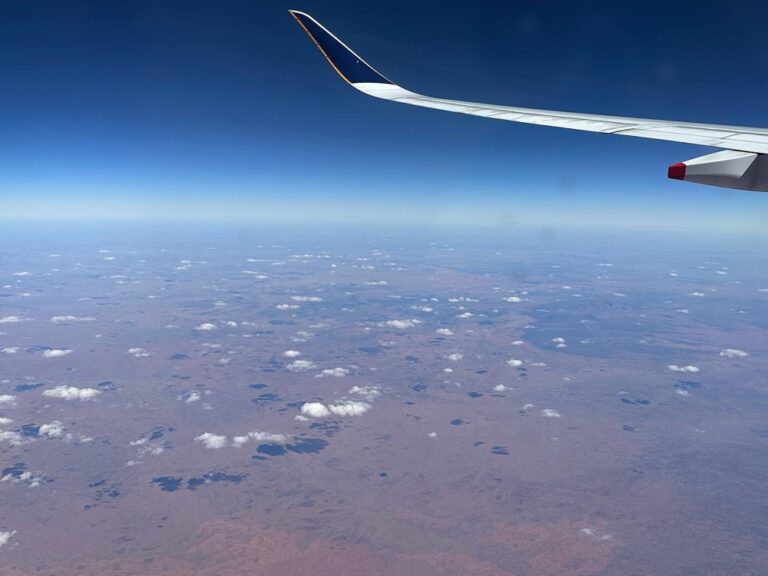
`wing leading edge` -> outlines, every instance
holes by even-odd
[[[291,14],[308,34],[337,73],[355,89],[374,97],[417,106],[495,119],[592,132],[630,136],[721,148],[725,151],[674,164],[667,169],[670,178],[745,190],[768,191],[768,159],[763,155],[768,153],[768,129],[690,123],[522,108],[430,97],[412,92],[397,85],[379,73],[333,34],[308,14],[291,9]]]

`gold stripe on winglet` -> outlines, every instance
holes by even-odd
[[[291,10],[288,11],[295,19],[317,47],[332,67],[342,78],[345,81],[349,84],[352,85],[352,84],[344,75],[329,57],[314,37],[295,13]]]

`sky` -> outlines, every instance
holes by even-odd
[[[366,97],[340,80],[286,10],[291,7],[310,13],[387,77],[413,91],[441,97],[538,108],[763,127],[767,126],[768,61],[764,39],[768,5],[761,2],[678,1],[475,1],[465,2],[313,0],[187,1],[78,2],[11,0],[4,2],[0,32],[0,218],[5,221],[64,220],[200,220],[262,222],[442,224],[612,227],[765,233],[768,229],[768,196],[667,180],[666,166],[714,151],[703,147],[514,124],[405,106]]]

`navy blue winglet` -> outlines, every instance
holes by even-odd
[[[291,15],[297,20],[332,66],[344,80],[351,84],[366,83],[394,84],[369,65],[329,31],[309,15],[294,10],[290,10]]]

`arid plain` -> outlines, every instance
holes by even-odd
[[[384,230],[250,231],[150,229],[65,231],[58,235],[18,234],[0,247],[0,575],[129,575],[458,574],[541,576],[764,574],[768,571],[768,385],[765,380],[768,309],[767,258],[738,239],[534,233]]]

